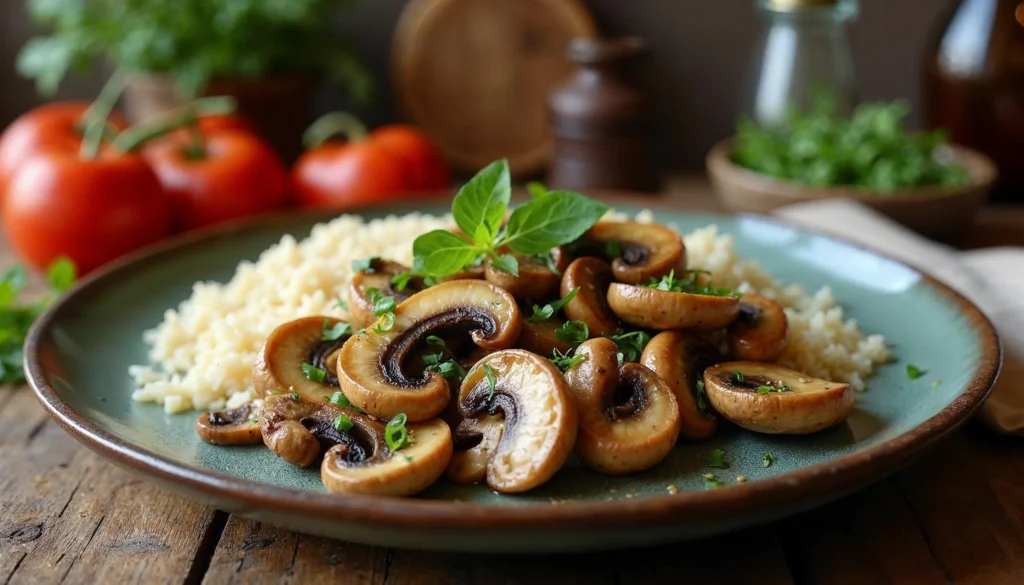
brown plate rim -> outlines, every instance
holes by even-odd
[[[420,195],[383,204],[332,213],[295,211],[269,214],[177,236],[122,258],[82,279],[43,313],[30,330],[25,347],[25,376],[42,405],[64,429],[86,446],[117,463],[197,493],[245,507],[340,522],[363,523],[392,528],[415,527],[450,531],[492,529],[508,530],[669,525],[722,521],[739,514],[764,514],[767,501],[772,507],[801,505],[811,498],[842,494],[896,470],[912,456],[966,421],[983,402],[997,379],[1002,361],[1002,348],[992,323],[975,305],[947,285],[918,268],[842,238],[765,215],[700,212],[725,217],[749,217],[829,239],[865,251],[918,272],[925,282],[959,306],[979,336],[982,354],[967,388],[941,411],[919,425],[884,443],[822,463],[754,482],[732,485],[715,490],[682,492],[678,494],[598,502],[565,502],[556,506],[538,503],[509,506],[421,499],[355,495],[343,497],[263,484],[172,461],[121,439],[92,423],[68,404],[46,380],[39,354],[42,339],[64,307],[81,292],[113,281],[146,262],[152,262],[192,244],[246,230],[261,229],[307,216],[317,222],[341,214],[388,210],[391,204],[437,203],[441,199]],[[683,213],[687,210],[646,199],[609,194],[602,199],[639,208],[664,209]]]

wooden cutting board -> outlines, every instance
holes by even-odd
[[[543,169],[550,158],[551,144],[547,121],[547,98],[550,91],[571,76],[575,68],[565,57],[565,49],[572,37],[597,35],[595,22],[582,4],[575,0],[410,0],[403,12],[395,34],[392,59],[394,83],[404,116],[432,136],[454,168],[472,174],[492,161],[507,156],[514,176],[530,175]]]

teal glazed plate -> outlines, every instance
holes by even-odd
[[[160,323],[163,313],[189,296],[195,280],[228,281],[240,260],[252,260],[286,233],[301,238],[327,216],[296,213],[252,220],[184,236],[135,255],[86,278],[38,319],[27,341],[25,359],[28,378],[41,403],[72,436],[109,460],[175,493],[226,511],[303,532],[371,545],[472,552],[558,552],[628,547],[719,534],[784,517],[839,498],[895,472],[936,441],[968,419],[986,397],[997,376],[1002,352],[993,327],[977,308],[943,284],[907,265],[842,241],[761,216],[731,216],[658,210],[658,220],[686,231],[713,223],[734,237],[739,255],[757,261],[783,283],[800,283],[811,291],[828,284],[837,300],[865,332],[884,334],[895,355],[892,363],[880,367],[845,424],[807,437],[762,436],[724,425],[713,439],[699,444],[681,444],[656,468],[634,476],[608,477],[587,470],[572,460],[547,484],[524,495],[498,495],[481,486],[455,486],[443,480],[415,499],[330,495],[323,490],[318,469],[302,470],[285,463],[264,447],[215,447],[201,442],[193,429],[198,413],[168,415],[160,405],[133,402],[129,365],[148,362],[142,332]],[[361,210],[367,218],[418,211],[444,213],[447,204],[422,202]],[[707,468],[708,452],[723,448],[731,467],[726,470]],[[714,471],[726,486],[707,490],[701,474]],[[910,381],[905,370],[909,362],[927,371],[927,376]],[[615,206],[628,214],[639,211],[635,203]],[[764,468],[763,454],[772,452],[775,464]]]

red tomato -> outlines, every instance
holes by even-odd
[[[81,141],[81,133],[78,127],[81,117],[90,106],[89,102],[55,102],[38,107],[24,114],[11,123],[0,136],[0,197],[5,190],[5,185],[13,173],[32,156],[39,151],[54,148],[70,151],[77,148]],[[110,123],[119,129],[124,129],[128,124],[121,114],[114,111],[108,119]]]
[[[203,131],[204,154],[197,157],[191,154],[192,136],[178,134],[147,146],[143,152],[173,202],[176,227],[186,230],[219,223],[232,219],[264,213],[280,208],[286,202],[287,186],[287,171],[274,151],[254,134],[233,130]]]
[[[326,209],[343,209],[373,203],[404,192],[408,189],[403,167],[399,159],[374,145],[366,142],[343,143],[339,142],[328,142],[306,152],[297,160],[292,169],[292,190],[299,204],[306,207]]]
[[[369,142],[393,155],[401,161],[407,173],[407,187],[411,190],[427,190],[446,189],[451,187],[452,181],[448,167],[440,151],[427,135],[413,126],[396,124],[378,128],[370,134]]]
[[[232,130],[246,132],[251,134],[258,135],[258,133],[254,126],[247,120],[241,116],[237,115],[209,115],[200,117],[198,121],[199,128],[206,133],[212,133],[221,131]]]
[[[11,176],[3,206],[2,224],[9,242],[21,258],[34,267],[43,269],[62,254],[73,260],[80,274],[85,274],[120,256],[165,237],[170,232],[170,218],[168,202],[156,176],[141,156],[103,150],[97,158],[90,160],[80,158],[77,143],[67,148],[53,148],[37,153]]]

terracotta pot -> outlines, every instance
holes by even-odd
[[[287,163],[291,163],[302,152],[301,135],[312,121],[313,111],[312,95],[316,85],[315,77],[296,75],[248,79],[213,79],[202,92],[201,96],[230,95],[237,99],[240,114],[249,120]],[[134,76],[129,80],[124,97],[126,113],[134,123],[179,107],[182,103],[176,91],[174,79],[168,76],[143,76]]]
[[[732,146],[729,139],[716,145],[709,153],[706,160],[707,170],[717,196],[728,209],[738,212],[768,213],[784,205],[821,199],[842,198],[855,200],[930,238],[947,241],[952,240],[973,222],[977,213],[985,202],[998,174],[994,163],[985,155],[961,146],[949,146],[953,156],[965,167],[971,179],[971,184],[959,188],[923,187],[904,189],[893,192],[877,192],[849,187],[816,187],[778,179],[738,166],[731,159]]]

